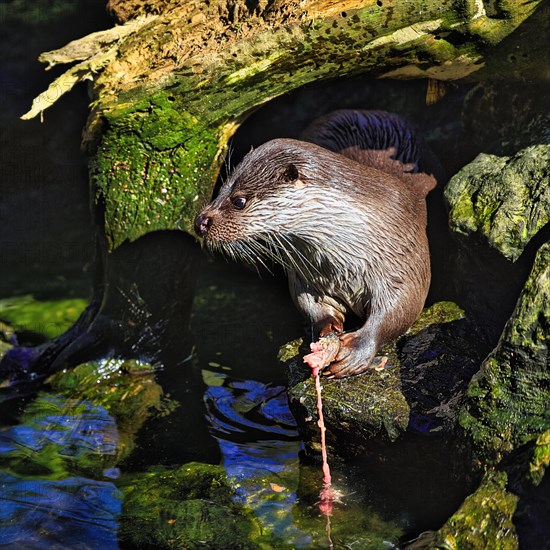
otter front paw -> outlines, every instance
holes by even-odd
[[[340,350],[334,361],[322,372],[323,375],[334,378],[343,378],[362,373],[369,369],[373,361],[376,350],[374,343],[370,340],[366,340],[356,333],[351,332],[339,336],[340,342]]]

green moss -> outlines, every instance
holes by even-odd
[[[101,478],[104,469],[115,464],[115,455],[104,448],[102,438],[113,437],[109,426],[105,425],[106,415],[103,409],[75,399],[68,400],[42,392],[26,409],[20,420],[25,431],[19,431],[15,436],[13,448],[7,450],[1,454],[1,468],[25,479],[58,480],[78,476]],[[90,424],[97,426],[98,432],[95,436],[94,445],[89,437]],[[19,443],[22,434],[24,439]]]
[[[418,319],[409,330],[407,334],[412,335],[416,334],[428,326],[434,324],[449,323],[464,318],[464,312],[456,303],[448,301],[441,301],[443,302],[438,302],[423,310]]]
[[[215,159],[222,144],[218,129],[207,128],[200,120],[185,111],[179,111],[166,94],[158,94],[152,97],[147,107],[131,113],[118,111],[107,118],[109,123],[91,167],[92,178],[105,204],[106,233],[112,249],[127,239],[133,240],[150,231],[181,227],[190,229],[197,203],[205,202],[204,192],[210,189],[217,174],[218,167]]]
[[[171,413],[179,404],[164,396],[162,389],[155,381],[153,367],[149,364],[131,360],[108,359],[106,360],[89,362],[67,371],[54,374],[47,380],[54,390],[71,398],[93,403],[104,408],[116,419],[119,435],[117,456],[121,459],[128,455],[134,447],[134,437],[137,431],[152,414],[164,416]]]
[[[0,318],[10,323],[16,331],[26,330],[43,334],[49,338],[53,338],[63,333],[75,322],[86,307],[88,302],[82,299],[72,299],[47,301],[35,300],[31,295],[0,300]]]
[[[550,464],[550,430],[549,430],[539,435],[535,442],[535,446],[532,459],[530,465],[530,480],[534,485],[538,485],[542,480],[545,473],[546,469]]]
[[[285,344],[279,349],[278,356],[278,360],[284,363],[296,357],[300,353],[300,349],[303,345],[303,341],[302,337],[292,341]]]
[[[536,145],[525,148],[512,157],[500,157],[495,155],[481,154],[471,163],[458,172],[449,182],[445,190],[445,198],[449,208],[449,223],[452,230],[465,235],[477,233],[486,238],[489,244],[510,260],[515,261],[535,234],[550,222],[550,186],[548,186],[548,176],[550,168],[550,145]]]
[[[550,244],[546,244],[539,250],[532,269],[513,314],[506,325],[498,345],[473,378],[468,389],[465,405],[461,411],[460,422],[473,443],[474,456],[487,467],[497,463],[504,455],[525,444],[533,441],[542,433],[550,429],[550,413],[548,409],[550,380],[548,368],[548,338],[550,323]]]
[[[190,463],[173,470],[157,467],[145,473],[127,476],[119,480],[118,484],[124,495],[124,504],[119,533],[120,540],[138,547],[152,545],[156,548],[253,548],[260,547],[252,540],[260,534],[254,522],[242,508],[232,502],[233,490],[229,487],[224,467],[198,463]]]
[[[505,473],[493,472],[487,475],[476,492],[467,497],[459,509],[445,524],[438,532],[431,548],[450,550],[484,550],[488,548],[496,550],[516,550],[518,546],[518,540],[512,519],[517,505],[518,497],[506,491],[507,478]]]

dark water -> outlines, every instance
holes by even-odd
[[[322,479],[320,464],[300,461],[301,443],[287,405],[282,367],[276,360],[277,346],[301,334],[301,327],[282,281],[261,279],[254,273],[216,261],[199,281],[191,320],[194,354],[190,360],[186,339],[173,343],[158,356],[166,358],[164,363],[157,362],[157,373],[140,372],[139,364],[120,372],[121,358],[97,358],[83,375],[77,367],[78,382],[72,381],[70,372],[58,374],[50,385],[40,386],[38,392],[2,403],[2,417],[7,421],[0,432],[1,495],[0,540],[9,546],[25,548],[85,548],[150,547],[138,536],[128,536],[124,528],[128,512],[124,512],[123,487],[128,476],[139,475],[158,465],[174,470],[193,461],[224,466],[235,502],[253,515],[255,523],[271,535],[267,548],[327,548],[326,519],[316,506]],[[400,443],[351,462],[332,464],[335,485],[341,495],[331,518],[331,533],[336,546],[356,543],[362,548],[389,548],[425,529],[436,529],[458,505],[466,490],[451,473],[452,458],[434,442],[403,439]],[[204,547],[221,548],[213,540]],[[246,543],[235,540],[236,549]]]

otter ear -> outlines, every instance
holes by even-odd
[[[294,164],[290,163],[285,168],[282,174],[282,179],[286,182],[292,182],[296,181],[299,177],[299,173],[297,168]]]

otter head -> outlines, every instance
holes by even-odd
[[[270,256],[277,261],[281,258],[273,251],[283,245],[299,224],[297,213],[296,200],[301,206],[306,200],[306,187],[311,183],[313,168],[308,152],[311,147],[317,150],[317,146],[288,139],[277,139],[266,143],[247,154],[240,164],[236,167],[222,187],[216,199],[202,210],[195,220],[195,231],[202,237],[209,248],[218,249],[233,257],[239,257],[254,263],[258,261],[260,256]]]

